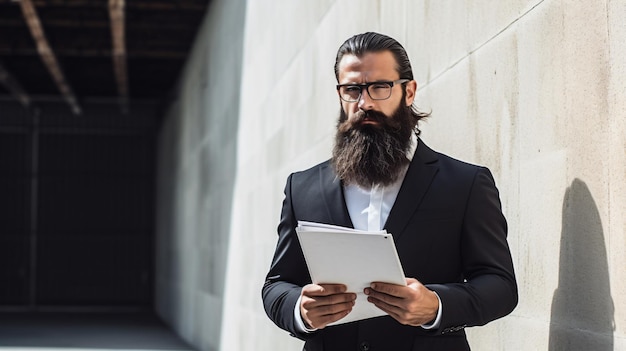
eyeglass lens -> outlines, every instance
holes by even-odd
[[[383,100],[389,98],[391,94],[391,84],[386,82],[382,82],[365,86],[370,97],[375,100]],[[349,102],[353,102],[358,101],[364,86],[354,85],[349,85],[347,86],[341,86],[339,90],[342,99]]]

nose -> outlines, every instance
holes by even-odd
[[[359,109],[366,111],[367,110],[372,110],[374,107],[374,103],[366,89],[363,89],[360,96],[358,101],[358,105]]]

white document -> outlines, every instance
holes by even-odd
[[[340,324],[385,315],[386,313],[367,301],[367,297],[363,292],[364,288],[369,287],[372,282],[383,282],[406,286],[406,280],[396,250],[392,235],[384,231],[372,232],[355,230],[355,229],[309,222],[300,222],[296,230],[313,283],[318,284],[340,283],[348,286],[346,291],[356,293],[357,297],[355,305],[349,315],[329,325]]]

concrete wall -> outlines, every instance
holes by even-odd
[[[218,350],[224,302],[226,271],[236,159],[237,136],[243,43],[243,23],[245,15],[245,2],[241,0],[214,0],[209,7],[207,16],[200,30],[174,96],[164,118],[159,138],[156,268],[156,309],[158,314],[186,340],[200,350]]]
[[[203,350],[298,350],[302,343],[275,327],[264,314],[259,293],[273,253],[284,183],[288,174],[329,158],[338,108],[332,68],[337,47],[350,35],[369,30],[384,32],[401,41],[408,50],[419,85],[418,106],[434,113],[422,127],[424,140],[435,149],[464,160],[488,166],[494,173],[510,228],[509,237],[520,288],[520,305],[511,315],[483,327],[468,330],[471,345],[478,350],[626,350],[626,119],[626,50],[625,1],[528,0],[490,1],[337,0],[315,1],[247,1],[243,18],[241,1],[215,0],[198,44],[181,84],[181,94],[171,107],[161,137],[158,275],[158,310],[187,339]],[[225,77],[241,76],[241,86],[221,85]],[[204,76],[209,72],[202,89],[196,88]]]

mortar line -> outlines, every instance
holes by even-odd
[[[500,35],[507,30],[521,19],[541,5],[545,0],[541,0],[533,6],[515,19],[494,35],[478,46],[470,51],[464,56],[459,59],[453,63],[444,70],[438,74],[432,79],[425,84],[420,86],[418,91],[424,89],[437,80],[446,73],[451,70],[460,63],[465,60],[484,46]]]

